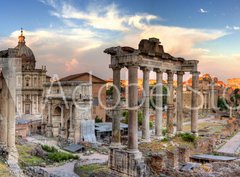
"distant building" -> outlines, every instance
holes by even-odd
[[[63,81],[79,81],[90,82],[92,85],[92,91],[93,103],[92,114],[92,118],[95,119],[97,117],[103,120],[104,122],[106,119],[106,111],[104,108],[104,107],[106,104],[106,86],[105,88],[106,81],[94,75],[92,75],[89,73],[79,73],[77,74],[76,74],[64,77],[65,78],[60,79],[61,83]],[[101,92],[100,97],[98,100],[98,96],[100,90]],[[103,88],[102,89],[102,90],[99,89]],[[102,103],[103,105],[103,106],[101,105]]]
[[[42,120],[40,116],[32,118],[33,117],[25,116],[25,118],[17,118],[16,121],[16,136],[23,138],[25,138],[30,135],[32,134],[41,133],[41,128]]]
[[[219,81],[217,77],[213,77],[209,74],[205,74],[199,77],[199,91],[202,95],[203,96],[201,99],[200,95],[198,101],[200,106],[201,102],[202,104],[202,110],[210,110],[217,107],[218,101],[219,98],[223,96],[224,89],[226,88],[226,84],[222,81]],[[192,79],[190,77],[190,79],[184,82],[183,85],[184,89],[184,93],[183,98],[184,108],[189,108],[191,105],[191,91],[189,87],[191,87],[192,83]]]
[[[240,78],[230,78],[232,79],[228,79],[227,82],[227,86],[233,88],[233,89],[240,88]]]
[[[17,113],[21,115],[28,114],[37,115],[35,114],[40,114],[41,110],[41,104],[43,88],[43,84],[50,80],[50,78],[46,75],[47,69],[46,71],[46,66],[42,66],[42,68],[40,69],[36,69],[36,60],[34,54],[31,49],[27,46],[25,40],[25,36],[23,36],[23,31],[21,31],[21,34],[18,39],[18,45],[14,48],[10,48],[6,50],[0,51],[0,57],[7,58],[21,58],[22,60],[22,71],[18,71],[17,73],[16,84],[17,89],[16,94],[16,109]]]

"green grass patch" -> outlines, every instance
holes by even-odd
[[[64,152],[53,152],[55,153],[50,153],[48,156],[49,160],[53,161],[54,162],[59,162],[68,160],[73,159],[77,160],[78,158],[79,160],[79,156]]]
[[[75,173],[79,175],[81,177],[89,177],[92,173],[96,173],[102,171],[107,171],[108,169],[106,165],[96,164],[92,164],[88,165],[85,165],[80,167],[76,169],[75,168]]]
[[[17,147],[19,154],[19,164],[21,168],[24,168],[28,166],[39,166],[52,164],[54,162],[60,162],[72,159],[79,159],[79,156],[64,152],[58,151],[55,147],[44,145],[42,145],[42,149],[48,153],[47,159],[43,159],[42,157],[31,155],[31,151],[36,147],[36,145],[26,144],[22,145],[17,145]]]
[[[43,150],[47,152],[52,153],[58,152],[58,151],[55,147],[46,145],[43,145],[41,146]]]
[[[196,140],[196,136],[192,135],[194,134],[188,133],[181,133],[179,136],[181,137],[183,141],[190,142],[195,142]]]
[[[19,163],[20,167],[25,168],[23,167],[30,166],[38,166],[42,165],[45,161],[40,157],[34,156],[31,155],[31,151],[36,147],[28,144],[25,145],[16,145],[17,149],[18,149],[19,157]]]

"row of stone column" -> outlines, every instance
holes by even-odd
[[[217,108],[217,104],[218,96],[217,90],[214,90],[216,89],[210,87],[210,89],[205,91],[203,91],[203,103],[202,110],[203,112],[207,112],[212,109]]]
[[[138,147],[138,109],[133,109],[138,106],[138,66],[131,65],[127,67],[128,69],[129,92],[128,95],[129,105],[130,109],[128,111],[128,149],[131,151],[137,151]],[[115,107],[113,111],[112,128],[112,146],[118,146],[121,144],[120,115],[120,107],[119,103],[120,95],[120,73],[121,67],[112,67],[113,71],[113,84],[115,88],[113,92],[113,103]],[[145,67],[140,68],[143,72],[143,87],[145,98],[143,105],[143,113],[142,138],[146,141],[150,141],[149,118],[150,95],[149,86],[149,76],[151,69]],[[163,125],[162,120],[162,91],[163,81],[162,77],[163,73],[160,69],[153,69],[156,73],[156,112],[155,129],[155,133],[156,137],[161,137]],[[174,108],[173,81],[174,71],[167,70],[168,79],[167,83],[169,93],[167,99],[167,131],[170,135],[174,133]],[[198,105],[197,97],[198,83],[199,72],[192,72],[192,98],[191,121],[191,130],[193,133],[197,133]],[[183,117],[183,79],[184,71],[177,71],[177,81],[178,85],[177,90],[177,131],[182,131]]]
[[[155,136],[158,137],[162,136],[162,103],[163,99],[162,88],[163,84],[162,79],[163,72],[159,69],[153,69],[156,73],[156,108],[155,131]],[[143,89],[145,93],[145,101],[143,107],[143,129],[142,136],[143,140],[148,141],[150,140],[149,121],[149,97],[150,99],[149,92],[149,74],[151,69],[145,67],[142,68],[143,74]],[[173,82],[174,72],[167,69],[167,77],[168,75],[167,82],[168,89],[167,106],[167,133],[172,134],[174,133],[174,128],[175,118],[174,114],[175,106],[174,108]],[[184,71],[178,71],[177,74],[177,90],[176,88],[177,93],[176,116],[177,121],[176,122],[177,126],[176,127],[178,132],[182,132],[183,118],[183,79]],[[197,109],[198,103],[197,98],[198,80],[199,72],[193,72],[192,96],[192,108],[191,121],[192,129],[191,129],[193,133],[197,132]]]

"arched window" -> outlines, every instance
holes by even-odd
[[[30,77],[25,77],[25,86],[28,87],[30,86]]]

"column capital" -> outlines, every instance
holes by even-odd
[[[154,68],[153,70],[157,73],[163,73],[163,71],[159,68]]]
[[[169,76],[173,76],[175,73],[175,71],[170,70],[166,70],[166,72]]]
[[[120,70],[124,67],[121,65],[112,65],[109,67],[113,69],[111,70]]]
[[[131,67],[135,68],[133,67],[137,67],[138,69],[139,65],[134,63],[133,63],[129,63],[125,65],[127,68]]]
[[[144,66],[145,67],[140,67],[140,71],[141,70],[144,72],[149,72],[153,69],[152,68]]]
[[[177,75],[184,75],[186,73],[183,71],[177,71]]]
[[[195,76],[199,76],[200,74],[200,72],[198,71],[192,71],[191,74]]]
[[[48,99],[47,102],[50,106],[52,103],[52,99]]]
[[[167,78],[168,82],[168,83],[172,83],[173,82],[173,78],[174,72],[170,70],[165,71],[167,72],[167,76],[168,80]]]

